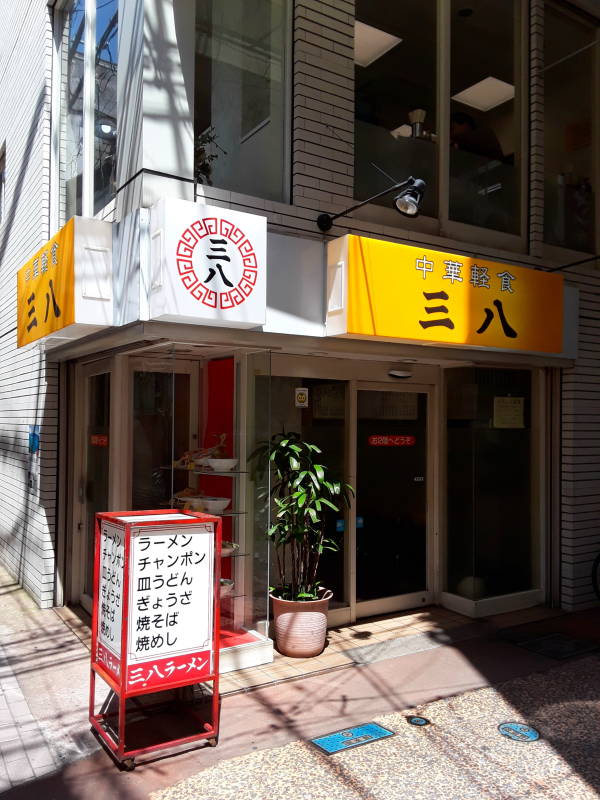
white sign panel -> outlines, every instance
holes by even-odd
[[[504,429],[522,429],[525,427],[524,420],[524,397],[506,397],[494,396],[493,419],[493,427]]]
[[[101,528],[100,544],[98,619],[98,642],[119,659],[121,652],[121,640],[123,596],[124,540],[123,529],[103,521]],[[107,664],[113,671],[118,672],[115,663]],[[111,656],[105,653],[101,660],[105,662]]]
[[[208,672],[210,668],[213,624],[214,560],[214,523],[201,523],[197,525],[132,528],[130,559],[128,640],[128,688],[144,688]]]
[[[264,326],[266,313],[266,217],[170,198],[163,198],[150,211],[150,262],[148,315],[150,319],[243,328]]]

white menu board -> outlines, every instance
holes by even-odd
[[[132,528],[130,555],[128,634],[128,683],[129,687],[155,685],[207,671],[211,658],[213,629],[214,568],[214,522],[193,525]]]
[[[123,598],[124,538],[123,529],[103,521],[101,526],[100,543],[98,617],[98,641],[114,655],[118,657],[121,652],[121,638]]]

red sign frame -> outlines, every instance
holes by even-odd
[[[187,519],[182,519],[182,512],[175,509],[146,511],[105,512],[96,514],[95,529],[94,580],[92,626],[92,646],[90,671],[89,718],[90,723],[117,762],[133,762],[135,756],[204,739],[216,745],[219,728],[219,645],[220,623],[220,578],[222,521],[220,517],[198,512],[183,512]],[[132,531],[147,527],[172,526],[183,527],[200,523],[214,523],[212,617],[212,637],[209,649],[177,656],[154,657],[148,663],[140,662],[132,666],[128,664],[129,601]],[[201,682],[212,682],[212,722],[204,724],[203,729],[196,734],[140,748],[127,749],[125,735],[127,699],[134,696],[184,687]],[[101,534],[102,522],[109,522],[123,530],[124,556],[121,572],[121,589],[122,607],[119,658],[98,640],[101,562]],[[108,733],[107,718],[113,714],[95,713],[95,677],[100,676],[118,697],[118,734],[116,738]],[[141,670],[137,674],[146,678],[131,681],[132,670]],[[147,517],[139,522],[124,521],[123,518]],[[163,519],[147,519],[155,514]],[[172,522],[164,517],[177,516]]]

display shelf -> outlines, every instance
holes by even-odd
[[[226,471],[219,471],[208,469],[199,469],[194,469],[190,471],[196,475],[220,476],[223,477],[236,477],[242,475],[246,475],[247,471],[232,470]]]
[[[245,511],[231,510],[227,510],[213,515],[220,517],[233,517],[246,515],[248,513]],[[194,509],[185,509],[180,506],[184,506],[184,502],[180,502],[177,497],[174,502],[179,507],[181,511],[194,511]],[[202,513],[210,513],[206,511],[201,512]]]
[[[170,470],[188,472],[195,475],[202,475],[228,477],[235,477],[248,474],[248,471],[234,470],[228,470],[218,471],[206,468],[194,468],[175,466],[167,466],[169,465],[158,468],[164,471],[172,471]]]

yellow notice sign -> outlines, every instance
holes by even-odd
[[[21,347],[72,324],[74,320],[74,219],[72,219],[17,272],[17,346]]]
[[[563,276],[486,260],[350,235],[348,239],[347,300],[347,335],[368,336],[541,352],[560,353],[563,349]]]

